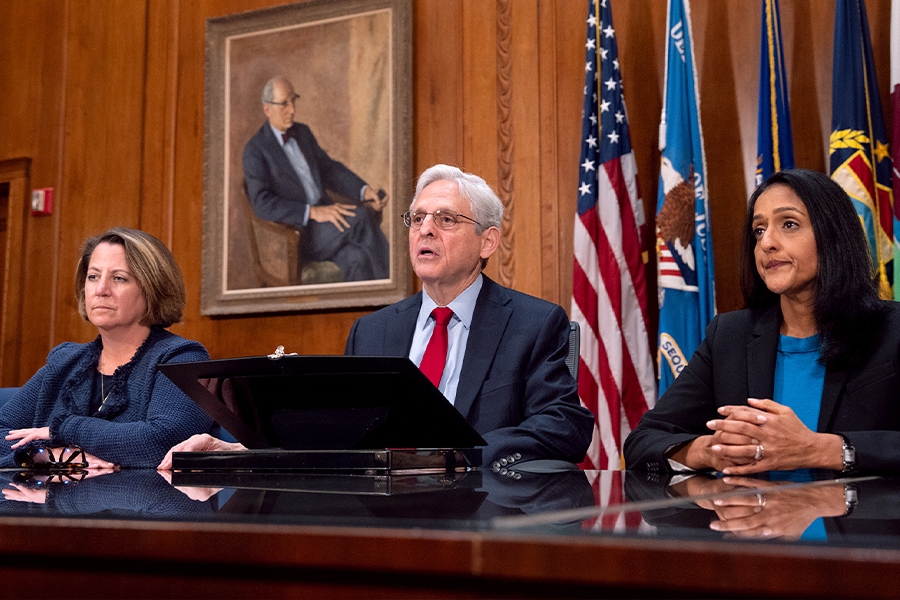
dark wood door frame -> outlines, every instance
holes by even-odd
[[[30,212],[30,158],[18,158],[0,161],[0,183],[9,183],[6,247],[0,249],[0,260],[5,261],[5,266],[0,298],[0,386],[19,386],[18,376],[21,351],[20,343],[23,325],[22,318],[24,294],[24,261],[28,220]]]

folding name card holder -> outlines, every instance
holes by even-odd
[[[172,461],[174,470],[232,471],[335,472],[368,474],[449,471],[464,471],[481,466],[481,449],[486,442],[407,357],[302,356],[277,354],[264,356],[160,365],[160,370],[250,451],[175,453]]]

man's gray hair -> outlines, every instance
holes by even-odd
[[[449,181],[456,182],[460,196],[468,201],[472,212],[471,217],[481,225],[475,225],[475,233],[479,235],[492,226],[501,229],[504,208],[500,199],[491,187],[479,176],[465,172],[454,166],[443,164],[437,164],[425,170],[418,179],[416,187],[415,195],[410,205],[410,210],[426,186],[438,181]]]
[[[286,78],[282,76],[276,76],[266,82],[262,92],[261,99],[262,103],[269,103],[274,102],[274,86],[277,81],[282,81],[287,82]]]

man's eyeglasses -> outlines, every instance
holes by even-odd
[[[293,96],[285,100],[280,102],[270,101],[266,101],[267,105],[268,104],[279,106],[283,108],[290,104],[294,104],[300,97],[298,94],[294,94]]]
[[[481,226],[481,224],[472,218],[447,209],[440,209],[433,212],[415,212],[407,211],[402,216],[402,220],[406,227],[416,230],[420,229],[424,223],[428,215],[432,215],[435,225],[441,229],[451,229],[459,223],[461,218]]]

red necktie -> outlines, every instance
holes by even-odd
[[[291,135],[287,132],[282,132],[281,137],[282,135],[283,143],[285,144],[288,142],[291,137]]]
[[[435,326],[420,364],[420,369],[437,388],[439,386],[445,365],[448,347],[448,339],[447,326],[454,314],[452,310],[446,307],[438,307],[433,310],[431,315],[435,320]]]

